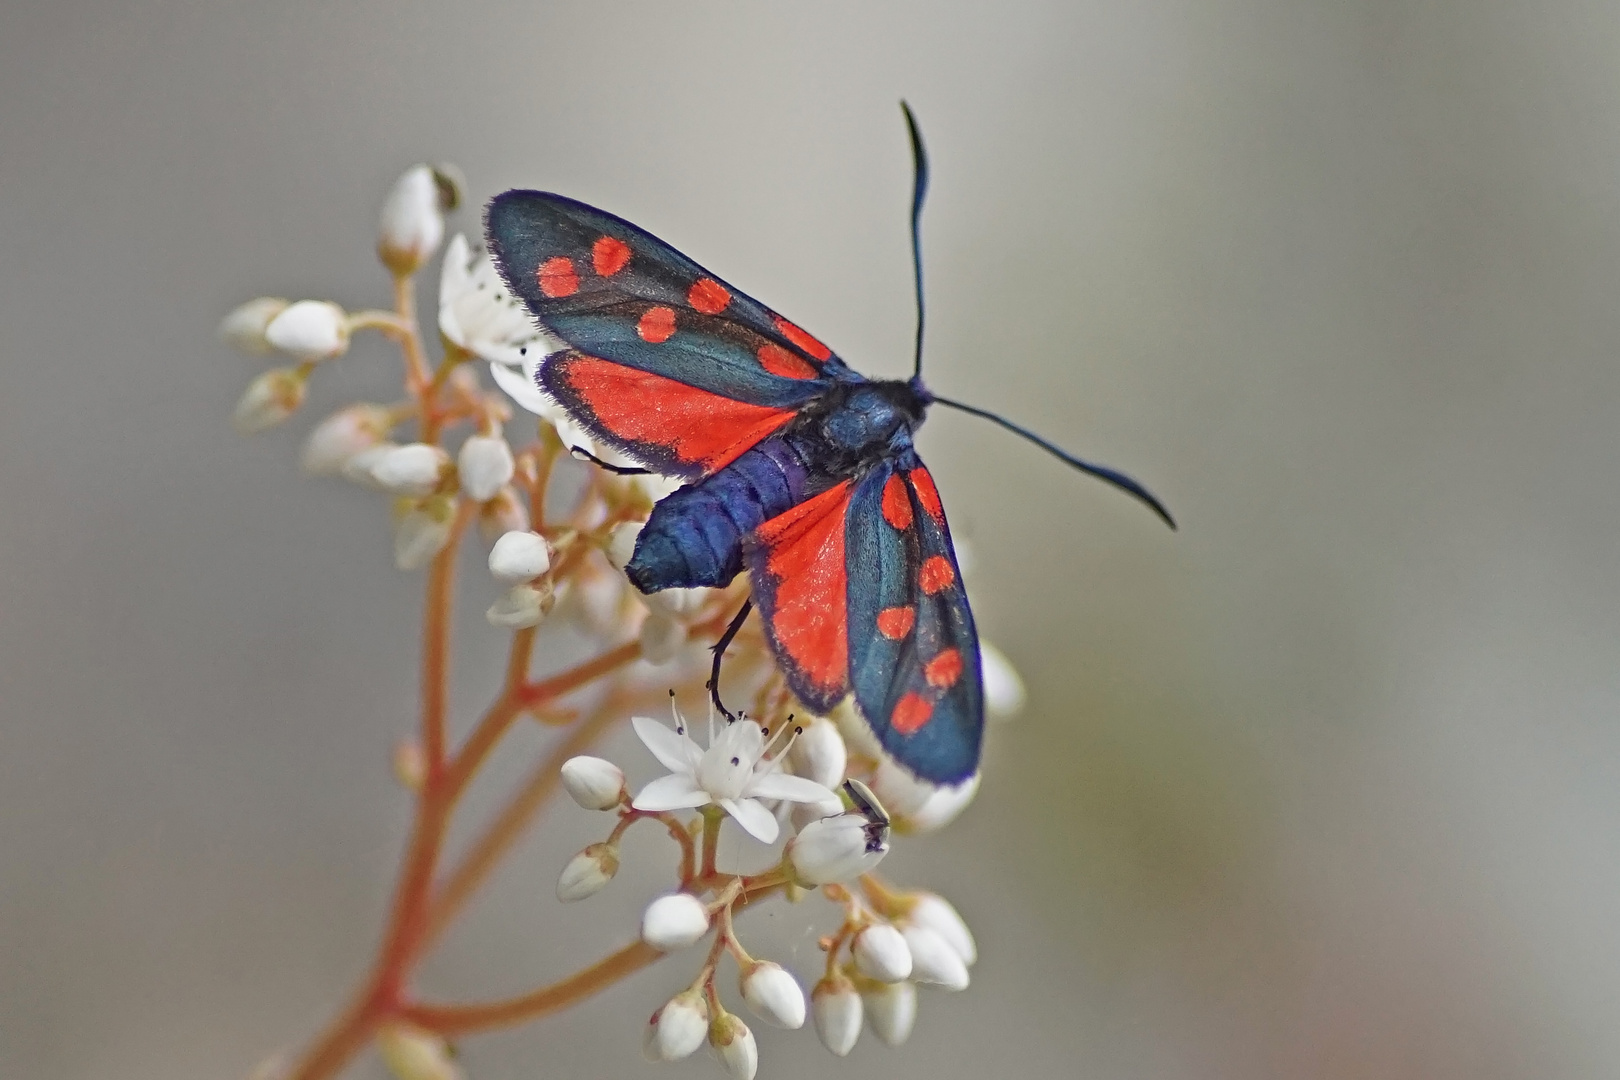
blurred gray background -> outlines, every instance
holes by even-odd
[[[911,1045],[890,1051],[869,1037],[842,1063],[805,1032],[762,1036],[762,1076],[1589,1077],[1620,1072],[1620,936],[1614,915],[1620,851],[1619,488],[1620,7],[1592,2],[1301,3],[1275,0],[966,4],[231,3],[7,3],[0,21],[0,1076],[77,1079],[238,1078],[268,1052],[306,1039],[364,970],[407,820],[386,754],[412,723],[419,577],[392,570],[382,501],[296,472],[297,441],[317,415],[395,384],[393,353],[371,340],[316,379],[308,416],[251,441],[232,433],[228,410],[258,365],[215,342],[216,320],[235,303],[266,292],[367,306],[387,299],[372,253],[377,206],[396,174],[419,159],[459,162],[476,203],[511,185],[563,190],[634,219],[810,328],[868,374],[905,374],[912,324],[905,222],[910,167],[896,100],[905,95],[921,116],[936,171],[926,226],[931,383],[1139,476],[1178,512],[1182,532],[977,420],[938,411],[920,442],[978,565],[972,584],[981,625],[1028,676],[1030,710],[994,736],[984,793],[952,831],[900,847],[887,869],[953,897],[978,932],[984,956],[965,995],[927,994]],[[424,973],[433,996],[515,993],[623,940],[646,893],[634,879],[567,910],[551,899],[557,868],[600,824],[564,807]],[[464,1046],[473,1078],[653,1076],[637,1055],[642,1022],[695,960],[674,960],[561,1017]],[[472,575],[460,628],[457,698],[463,720],[496,675],[502,639],[480,619],[491,590]],[[776,913],[810,974],[809,910]],[[667,1075],[721,1076],[701,1057]]]

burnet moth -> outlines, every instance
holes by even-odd
[[[825,713],[850,694],[885,751],[924,782],[955,785],[977,772],[985,713],[978,639],[938,493],[912,442],[929,406],[939,404],[986,418],[1143,501],[1174,529],[1170,514],[1144,487],[1122,474],[1081,460],[1000,416],[933,394],[922,382],[923,306],[919,223],[930,174],[912,111],[902,103],[915,162],[911,231],[917,311],[914,375],[908,380],[869,380],[852,370],[827,345],[642,229],[599,209],[557,194],[513,189],[491,200],[486,220],[489,250],[510,288],[564,348],[548,355],[537,370],[538,385],[593,436],[654,472],[687,482],[654,506],[625,572],[643,594],[676,587],[721,587],[747,569],[752,594],[716,648],[713,691],[718,705],[719,659],[753,605],[759,608],[767,641],[793,693],[810,709]]]

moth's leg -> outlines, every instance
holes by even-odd
[[[711,676],[708,686],[712,700],[717,709],[730,721],[734,721],[738,718],[724,706],[720,698],[719,687],[721,668],[725,651],[740,630],[752,607],[751,597],[738,612],[712,650],[714,654]]]
[[[603,469],[619,475],[650,475],[651,470],[640,467],[629,467],[614,465],[603,460],[581,447],[574,446],[569,448],[571,454],[577,458],[588,460]]]

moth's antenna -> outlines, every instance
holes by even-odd
[[[901,104],[907,125],[914,159],[914,188],[911,221],[911,233],[917,313],[914,370],[914,379],[920,378],[923,351],[924,319],[924,302],[920,245],[920,218],[929,182],[929,171],[926,153],[915,117],[903,99]]]
[[[1129,477],[1114,470],[1084,461],[1028,430],[994,413],[952,400],[932,395],[932,402],[990,420],[1039,446],[1072,467],[1104,480],[1143,502],[1165,521],[1173,530],[1177,528],[1175,521],[1164,505],[1144,487]]]

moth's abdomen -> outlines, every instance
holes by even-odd
[[[625,573],[644,594],[668,588],[719,587],[727,584],[743,569],[741,538],[805,498],[809,469],[800,451],[791,440],[777,437],[767,439],[709,478],[672,493],[657,504],[639,538]]]

